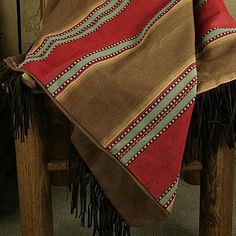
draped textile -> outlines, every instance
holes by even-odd
[[[4,61],[9,67],[23,73],[22,79],[29,87],[35,87],[35,81],[74,125],[72,140],[75,147],[112,204],[127,223],[136,226],[141,226],[154,221],[166,219],[170,214],[175,199],[187,136],[196,98],[215,91],[223,85],[232,84],[236,76],[236,23],[229,14],[222,0],[96,0],[54,0],[49,2],[41,23],[41,30],[39,36],[27,54],[20,57],[8,58]]]

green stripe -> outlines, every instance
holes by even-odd
[[[59,78],[55,83],[51,85],[48,89],[49,92],[52,93],[62,85],[67,79],[71,77],[84,66],[90,62],[91,61],[100,57],[102,57],[110,55],[128,46],[130,46],[130,41],[129,41],[114,47],[110,49],[104,50],[104,51],[93,54],[82,60],[78,63],[69,71]],[[135,40],[132,40],[133,43],[132,44],[136,42]]]
[[[49,39],[43,47],[38,52],[33,55],[29,55],[27,58],[35,57],[35,58],[39,55],[49,46],[51,42],[55,40],[58,42],[61,42],[59,41],[64,39],[64,38],[79,32],[81,30],[93,22],[97,17],[105,12],[114,6],[117,2],[116,0],[112,0],[111,2],[97,11],[93,13],[93,15],[88,19],[82,25],[70,32],[55,37],[55,36],[50,37]],[[54,44],[48,49],[49,51]],[[76,36],[78,37],[80,34]],[[87,32],[86,30],[85,32]]]
[[[216,29],[210,32],[210,33],[203,37],[203,42],[206,42],[212,38],[213,38],[218,35],[222,33],[227,32],[232,30],[236,30],[236,28],[226,28],[224,29]]]
[[[222,29],[216,29],[212,31],[206,35],[200,40],[198,42],[196,48],[198,52],[198,53],[204,48],[204,44],[209,40],[222,33],[230,31],[236,31],[236,28],[226,28]]]
[[[179,181],[180,180],[178,180],[171,190],[158,202],[163,206],[165,206],[174,194],[177,189]]]
[[[113,148],[111,151],[113,155],[114,154],[117,153],[120,149],[128,143],[144,128],[162,111],[160,110],[163,110],[179,93],[197,74],[196,68],[194,68],[184,79],[184,80],[177,85],[162,101],[159,105],[143,119],[132,131],[115,146]]]
[[[167,124],[171,122],[173,118],[175,118],[184,107],[195,97],[196,91],[196,85],[181,102],[164,118],[155,128],[138,143],[133,148],[129,150],[129,152],[125,154],[125,155],[121,160],[122,163],[125,164],[143,147],[163,129]]]
[[[57,89],[69,78],[78,71],[89,62],[97,58],[104,56],[110,55],[113,53],[120,51],[121,49],[125,49],[126,47],[130,47],[134,45],[142,40],[146,34],[146,32],[150,27],[156,21],[160,15],[172,5],[175,0],[172,0],[168,5],[157,14],[152,19],[145,27],[141,33],[137,37],[133,39],[122,43],[112,48],[104,50],[105,51],[98,52],[82,60],[73,67],[74,68],[70,70],[62,76],[52,85],[48,89],[50,93],[52,93]]]
[[[129,2],[129,0],[125,0],[119,7],[110,14],[106,16],[99,21],[92,27],[90,28],[86,31],[78,35],[76,35],[70,38],[59,40],[61,41],[57,41],[52,45],[51,45],[47,52],[42,56],[38,56],[36,59],[35,57],[28,59],[31,61],[37,60],[40,59],[46,59],[54,48],[58,46],[63,43],[67,43],[73,40],[77,40],[85,36],[90,33],[99,28],[99,26],[106,22],[108,20],[109,20],[117,15]]]

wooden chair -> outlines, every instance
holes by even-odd
[[[67,162],[65,158],[67,155],[71,129],[69,123],[66,119],[51,102],[47,101],[45,105],[50,107],[52,116],[50,121],[42,119],[42,114],[33,103],[31,127],[27,138],[24,143],[16,141],[16,156],[18,177],[20,208],[22,236],[53,236],[53,219],[50,187],[52,182],[58,184],[67,184],[66,178],[61,178],[62,173],[67,171]],[[199,230],[200,236],[232,236],[232,215],[233,193],[234,165],[234,150],[229,150],[223,143],[216,156],[213,156],[207,160],[201,174],[201,192],[200,215],[200,225]],[[48,136],[44,130],[44,122],[51,122]],[[41,95],[37,95],[33,102],[37,104],[37,99],[44,99]],[[198,168],[191,171],[199,172]]]

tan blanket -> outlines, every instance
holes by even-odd
[[[82,222],[85,222],[85,212],[88,212],[88,225],[95,228],[94,234],[98,233],[100,236],[125,235],[129,232],[128,224],[138,226],[165,219],[169,216],[175,199],[187,136],[189,132],[185,163],[191,160],[189,149],[194,138],[197,142],[198,149],[195,158],[206,158],[218,148],[220,134],[224,133],[230,147],[233,147],[235,139],[235,101],[236,55],[236,23],[229,14],[222,0],[147,0],[54,0],[49,2],[42,21],[40,35],[26,56],[9,58],[4,61],[10,68],[18,72],[7,72],[19,74],[23,72],[22,79],[30,87],[40,86],[74,125],[72,141],[83,162],[73,156],[70,163],[73,185],[72,191],[73,201],[72,210],[77,208],[78,185],[82,185],[80,189]],[[27,129],[27,117],[14,125],[16,130],[23,126]],[[86,186],[90,186],[90,202],[87,207],[85,199]],[[22,97],[18,111],[24,116],[25,103]],[[192,117],[191,129],[188,128]]]

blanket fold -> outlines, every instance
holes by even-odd
[[[217,1],[211,0],[149,0],[147,5],[146,0],[82,0],[78,1],[54,0],[49,2],[42,19],[40,35],[27,54],[9,58],[4,60],[11,70],[2,78],[3,86],[8,93],[11,101],[13,125],[17,138],[23,139],[27,134],[29,115],[29,90],[38,86],[45,92],[74,125],[74,131],[71,139],[75,149],[69,162],[72,186],[72,211],[81,217],[82,224],[94,228],[93,235],[106,236],[125,236],[130,234],[129,225],[142,226],[157,220],[165,220],[170,214],[176,196],[181,167],[196,159],[203,161],[219,149],[219,138],[223,134],[230,148],[234,148],[236,139],[236,97],[235,93],[236,63],[236,23],[229,14],[222,0]],[[78,213],[78,196],[80,200],[80,213]]]

